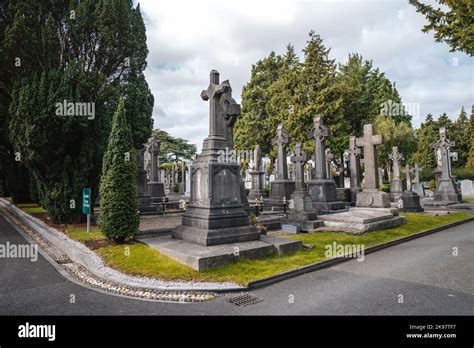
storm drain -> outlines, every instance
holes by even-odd
[[[255,296],[248,294],[244,294],[237,296],[230,299],[228,301],[238,306],[247,306],[256,304],[262,301],[262,299],[256,296]]]

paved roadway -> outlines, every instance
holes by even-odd
[[[170,303],[154,302],[124,298],[99,292],[83,287],[64,278],[47,260],[40,256],[36,263],[26,259],[0,258],[0,315],[17,314],[44,315],[138,314],[143,315],[207,315],[289,314],[312,315],[390,315],[440,315],[463,314],[474,315],[474,221],[450,229],[367,255],[362,263],[354,260],[330,268],[307,274],[256,290],[251,293],[262,299],[261,303],[245,307],[239,307],[226,301],[235,294],[221,296],[214,300],[204,303]],[[0,245],[7,242],[24,244],[26,240],[0,215]],[[458,247],[459,256],[453,256],[453,247]],[[75,297],[75,304],[69,302],[72,293]],[[402,294],[404,303],[399,302]]]

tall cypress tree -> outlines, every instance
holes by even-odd
[[[110,239],[118,242],[122,242],[127,238],[133,237],[138,230],[139,220],[139,216],[137,207],[136,186],[136,164],[135,153],[130,128],[126,121],[124,101],[120,99],[117,110],[113,116],[112,127],[107,148],[103,161],[103,173],[100,188],[100,227],[102,232]]]

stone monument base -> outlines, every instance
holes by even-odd
[[[305,192],[295,192],[290,196],[293,201],[293,207],[289,211],[287,219],[288,223],[299,227],[302,232],[308,232],[313,230],[321,225],[321,221],[317,221],[317,216],[316,212],[312,211],[312,200],[310,196]]]
[[[349,203],[352,201],[351,194],[351,189],[347,188],[336,188],[336,200],[344,202]]]
[[[457,188],[455,184],[452,180],[447,179],[440,179],[437,187],[433,195],[434,201],[451,202],[456,203],[461,203],[462,199],[462,195]]]
[[[336,197],[336,189],[335,182],[330,179],[317,179],[308,181],[308,191],[312,199],[312,208],[319,214],[324,214],[332,212],[339,210],[344,210],[346,206],[345,202],[338,201]]]
[[[295,182],[290,180],[280,180],[279,179],[272,181],[270,184],[270,193],[269,198],[272,199],[281,201],[284,197],[288,200],[293,192],[295,191]]]
[[[250,241],[212,246],[204,246],[176,239],[166,236],[143,239],[141,241],[156,249],[161,253],[177,261],[190,267],[199,272],[212,268],[223,266],[230,263],[234,263],[243,258],[259,258],[271,255],[289,255],[301,249],[303,242],[285,238],[261,235],[259,240]]]
[[[400,207],[400,210],[404,212],[422,212],[425,210],[421,207],[420,202],[420,197],[415,193],[411,191],[404,191],[400,198],[402,203],[402,207]]]
[[[358,193],[356,203],[356,207],[371,208],[391,208],[389,194],[379,190],[375,189],[365,189]]]
[[[162,198],[166,196],[165,195],[164,184],[159,182],[150,182],[148,183],[148,187],[149,195],[151,196],[153,204],[154,203],[160,203],[162,202]]]
[[[248,198],[249,202],[254,202],[256,198],[257,199],[258,199],[262,198],[260,197],[267,198],[268,195],[267,194],[264,190],[250,190]]]
[[[382,230],[396,227],[406,223],[406,218],[399,215],[399,210],[396,208],[359,208],[355,207],[346,212],[325,215],[319,217],[319,220],[323,221],[324,226],[316,229],[315,232],[322,231],[327,231],[342,232],[354,234],[360,234],[371,231],[378,230]]]
[[[176,227],[171,234],[173,238],[185,240],[185,241],[207,246],[256,240],[260,239],[260,234],[256,227],[249,224],[249,216],[241,206],[234,209],[228,207],[224,209],[221,207],[203,207],[191,206],[182,217],[182,224]]]

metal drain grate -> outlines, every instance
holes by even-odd
[[[260,298],[249,294],[244,294],[232,298],[228,300],[229,302],[234,304],[238,306],[244,306],[253,305],[258,303],[262,301]]]

